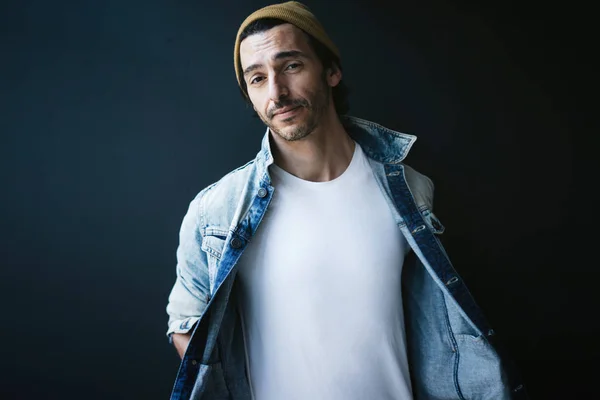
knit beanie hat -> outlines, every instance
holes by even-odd
[[[257,20],[265,18],[276,18],[285,21],[294,25],[313,37],[329,49],[339,60],[341,57],[338,49],[328,36],[320,23],[308,7],[301,3],[296,1],[289,1],[287,2],[270,5],[260,9],[254,12],[245,19],[241,25],[236,36],[236,40],[234,50],[234,65],[237,79],[240,87],[247,97],[247,93],[243,89],[242,81],[243,77],[240,58],[240,35],[248,25]]]

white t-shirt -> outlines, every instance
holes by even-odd
[[[348,167],[341,176],[329,182],[311,182],[297,178],[275,165],[270,168],[275,193],[264,219],[240,260],[238,277],[240,281],[240,307],[246,343],[249,376],[254,398],[258,400],[397,400],[412,399],[409,370],[407,361],[401,288],[401,274],[404,256],[410,248],[394,220],[361,147],[356,143],[354,155]]]

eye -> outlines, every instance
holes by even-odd
[[[261,82],[263,78],[264,77],[258,76],[256,77],[255,77],[250,80],[250,84],[256,84]]]
[[[286,68],[286,70],[292,70],[296,69],[301,66],[300,65],[299,63],[293,63],[289,64]]]

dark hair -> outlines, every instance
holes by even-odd
[[[342,66],[338,57],[323,44],[308,33],[304,32],[309,39],[309,44],[319,59],[325,72],[329,68],[333,69],[338,68],[342,72]],[[251,22],[240,35],[240,43],[246,38],[254,34],[266,31],[276,26],[288,22],[275,18],[264,18]],[[336,86],[332,88],[332,96],[336,112],[339,116],[345,114],[349,111],[348,97],[349,91],[342,78]],[[241,89],[242,95],[247,102],[251,103],[247,95],[247,88],[245,80],[241,79]]]

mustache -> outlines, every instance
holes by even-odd
[[[274,107],[267,111],[267,116],[270,120],[274,117],[274,113],[283,108],[288,107],[294,107],[294,108],[299,106],[303,107],[308,108],[309,105],[307,101],[303,99],[287,99],[276,102]]]

